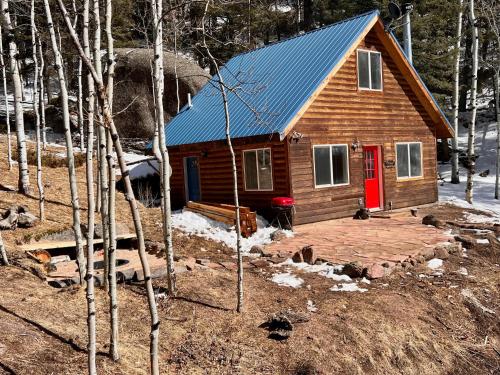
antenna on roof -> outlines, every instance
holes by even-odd
[[[388,5],[388,9],[391,19],[388,25],[386,25],[386,30],[394,30],[396,27],[403,26],[404,51],[406,56],[410,63],[412,63],[412,50],[411,31],[411,27],[410,14],[413,9],[413,5],[411,3],[407,2],[400,6],[395,1],[390,1]],[[392,23],[399,20],[405,18],[402,24],[391,28]]]

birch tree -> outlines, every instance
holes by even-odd
[[[2,261],[4,265],[9,265],[9,263],[5,247],[3,241],[2,236],[0,231],[0,255],[2,259]]]
[[[128,168],[125,159],[119,136],[114,121],[110,108],[110,103],[107,94],[107,90],[102,80],[97,73],[89,58],[85,55],[77,35],[71,24],[68,14],[62,0],[57,0],[59,8],[64,18],[67,29],[73,42],[87,69],[91,73],[97,89],[97,96],[103,113],[104,127],[109,128],[125,188],[126,199],[129,205],[133,219],[138,245],[138,252],[142,267],[151,321],[150,338],[150,366],[151,374],[155,375],[159,375],[158,350],[159,324],[160,323],[158,315],[151,275],[150,269],[145,249],[144,236],[140,214],[132,186]]]
[[[94,127],[94,110],[93,81],[91,76],[87,77],[88,83],[89,99],[87,103],[88,107],[87,134],[86,157],[86,175],[88,206],[87,213],[87,225],[88,229],[87,236],[87,273],[86,277],[87,283],[86,295],[87,303],[87,323],[88,345],[87,367],[90,375],[96,374],[96,316],[94,274],[94,242],[95,210],[94,185],[93,157]],[[89,59],[91,55],[89,40],[89,9],[90,7],[89,0],[84,0],[83,5],[82,36],[84,47],[84,53]],[[81,74],[81,69],[78,73]]]
[[[470,0],[469,11],[470,20],[472,27],[472,74],[471,97],[470,106],[471,104],[471,120],[468,131],[468,167],[466,191],[466,201],[472,205],[473,200],[473,179],[475,172],[475,131],[477,108],[477,90],[478,56],[478,32],[477,21],[475,17],[474,4],[474,0]]]
[[[108,291],[109,295],[110,321],[110,357],[116,362],[119,358],[119,324],[116,270],[116,221],[115,217],[116,213],[116,191],[115,187],[116,183],[115,162],[114,162],[112,141],[109,129],[106,129],[106,134],[107,140],[106,144],[107,148],[106,157],[108,168],[109,189],[108,206],[109,252],[108,250],[109,262],[109,274],[107,275],[109,287]],[[115,62],[112,29],[112,5],[111,0],[106,0],[106,6],[105,23],[107,47],[107,93],[111,114],[112,112],[113,94],[114,74]]]
[[[33,94],[33,109],[35,116],[36,146],[37,183],[39,195],[39,213],[40,221],[44,221],[45,217],[44,208],[44,202],[45,200],[43,183],[42,178],[42,166],[41,143],[40,121],[38,84],[39,80],[39,69],[37,53],[37,45],[38,33],[35,21],[35,1],[31,0],[30,18],[31,32],[32,56],[34,67]]]
[[[83,251],[83,246],[80,216],[80,206],[78,194],[77,182],[72,141],[70,127],[70,122],[68,102],[68,94],[65,76],[63,69],[63,62],[56,38],[51,12],[48,0],[44,0],[44,4],[51,44],[54,56],[55,66],[57,72],[60,89],[61,106],[62,110],[64,127],[64,132],[66,147],[66,154],[69,180],[73,215],[73,228],[75,236],[76,246],[76,258],[80,279],[80,284],[84,285],[85,277],[85,257]]]
[[[154,31],[154,84],[155,96],[156,124],[158,136],[158,142],[160,157],[159,161],[161,174],[162,200],[162,212],[163,230],[166,253],[168,288],[170,294],[175,295],[176,291],[172,237],[171,210],[170,185],[170,168],[168,151],[166,147],[165,132],[164,110],[163,106],[164,84],[163,59],[163,17],[162,0],[151,0],[152,7]]]
[[[1,6],[3,30],[6,34],[6,40],[8,40],[10,70],[14,91],[14,102],[15,118],[17,141],[18,165],[19,172],[18,187],[19,192],[27,195],[30,191],[29,175],[27,157],[26,142],[24,127],[24,116],[22,104],[23,94],[23,88],[17,58],[18,54],[18,50],[14,34],[14,30],[11,21],[9,11],[9,0],[1,0]]]
[[[38,55],[40,60],[39,77],[39,104],[40,116],[42,139],[42,149],[46,150],[47,145],[46,132],[45,109],[45,86],[44,82],[45,62],[42,44],[40,38],[38,38],[37,43]]]
[[[234,204],[236,208],[236,219],[235,219],[237,258],[237,312],[242,312],[243,308],[243,268],[241,242],[240,209],[239,205],[238,182],[236,159],[234,150],[232,144],[230,133],[230,115],[226,88],[223,77],[220,71],[219,64],[212,54],[207,44],[206,39],[205,20],[210,0],[207,0],[201,23],[202,27],[202,47],[206,52],[207,56],[215,70],[215,74],[217,78],[217,83],[222,97],[224,110],[225,122],[225,134],[230,154],[231,159],[233,182],[233,190]]]
[[[11,139],[10,118],[10,113],[8,97],[7,86],[7,81],[5,63],[3,55],[4,51],[3,50],[3,38],[1,37],[2,33],[2,28],[0,24],[0,62],[1,68],[3,89],[4,95],[4,99],[6,115],[7,141],[7,158],[9,170],[13,169],[12,168],[12,152]]]
[[[454,136],[452,140],[452,164],[451,183],[456,184],[460,183],[459,170],[459,153],[458,149],[459,123],[459,106],[460,84],[459,78],[460,76],[460,64],[461,52],[460,54],[462,31],[463,4],[463,0],[459,0],[459,8],[457,28],[455,51],[454,77],[453,98],[453,118]]]

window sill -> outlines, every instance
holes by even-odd
[[[423,180],[424,178],[424,176],[420,176],[416,177],[409,177],[401,178],[397,178],[397,182],[415,181],[419,180]]]
[[[248,192],[271,192],[275,190],[273,189],[246,189],[243,191]]]
[[[327,185],[315,185],[314,188],[317,189],[333,188],[349,186],[351,184],[349,183],[342,183],[344,184]]]

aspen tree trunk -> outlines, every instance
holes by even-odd
[[[73,229],[75,234],[77,263],[80,277],[80,284],[84,286],[85,280],[85,257],[83,251],[83,246],[80,217],[80,210],[76,174],[72,141],[70,129],[70,124],[68,102],[68,95],[65,77],[63,70],[63,64],[62,57],[58,48],[52,17],[48,0],[44,0],[44,3],[51,43],[54,55],[55,66],[58,76],[60,87],[60,93],[62,110],[63,114],[64,130],[66,145],[67,162],[73,213]]]
[[[5,104],[6,112],[7,139],[7,157],[9,170],[13,169],[12,168],[12,154],[11,139],[10,118],[10,114],[8,98],[6,72],[5,63],[3,55],[3,46],[2,29],[0,24],[0,63],[1,67],[3,88]]]
[[[218,81],[219,89],[221,93],[223,101],[225,118],[225,133],[231,157],[232,167],[234,204],[236,208],[236,217],[235,224],[237,243],[237,265],[238,269],[237,294],[237,312],[242,312],[243,308],[243,301],[244,297],[243,292],[243,268],[241,242],[240,209],[239,204],[238,181],[236,159],[234,150],[232,144],[230,133],[230,116],[226,89],[223,77],[221,75],[218,63],[212,54],[206,42],[205,19],[210,0],[208,0],[205,7],[205,11],[202,19],[203,45],[206,51],[210,61],[215,68]]]
[[[102,123],[102,116],[100,112],[101,110],[97,104],[96,111],[98,120],[97,131],[98,146],[99,182],[99,209],[101,216],[104,259],[104,275],[109,275],[109,232],[108,223],[108,198],[109,192],[107,167],[106,158],[106,142],[107,138],[105,130]],[[99,0],[94,0],[93,5],[94,27],[95,25],[94,36],[94,42],[93,46],[94,62],[95,69],[101,81],[102,80],[101,39],[100,5]],[[104,276],[103,289],[108,290],[108,278]]]
[[[473,179],[475,172],[475,131],[477,108],[477,84],[478,62],[478,30],[474,10],[474,0],[470,0],[469,10],[470,12],[470,18],[472,26],[473,49],[472,54],[472,76],[471,99],[471,121],[468,134],[468,162],[469,164],[467,176],[466,195],[466,201],[471,204],[473,203]]]
[[[172,237],[171,212],[170,185],[170,168],[168,151],[166,147],[163,100],[164,88],[163,55],[163,24],[162,17],[163,13],[162,4],[162,0],[152,0],[153,22],[155,26],[154,31],[154,74],[156,105],[156,117],[159,147],[161,156],[160,163],[162,194],[162,214],[164,239],[166,252],[167,274],[169,294],[175,295],[176,291]]]
[[[42,142],[42,147],[45,151],[47,146],[46,131],[45,110],[45,88],[44,82],[45,76],[44,78],[45,64],[44,57],[41,40],[38,37],[37,43],[38,53],[40,60],[40,67],[39,72],[40,76],[39,81],[39,98],[40,118],[41,122]]]
[[[32,57],[34,64],[33,102],[33,108],[35,116],[36,142],[36,152],[37,174],[37,185],[39,193],[39,213],[40,221],[45,221],[44,204],[45,198],[42,177],[41,147],[40,126],[40,119],[38,97],[39,70],[37,52],[37,37],[38,33],[35,22],[35,1],[31,0],[30,20],[31,26]]]
[[[18,164],[19,172],[18,189],[21,194],[28,194],[30,190],[26,143],[24,128],[23,108],[22,106],[23,88],[17,59],[18,53],[17,45],[15,41],[13,29],[10,18],[9,9],[9,0],[1,0],[1,4],[2,22],[4,26],[4,32],[8,34],[8,39],[10,68],[14,90],[15,123],[16,127],[18,154]]]
[[[500,172],[500,91],[500,70],[497,70],[494,78],[495,94],[496,121],[497,135],[497,152],[496,165],[495,188],[495,193],[494,195],[495,199],[499,199],[499,194],[500,186],[499,188]]]
[[[150,372],[154,375],[159,375],[158,350],[159,324],[160,325],[155,298],[150,269],[145,249],[144,238],[140,214],[134,193],[119,136],[110,109],[106,88],[102,80],[98,75],[91,61],[86,57],[79,41],[77,35],[71,25],[69,17],[62,0],[58,0],[58,6],[64,18],[67,29],[84,63],[91,74],[97,87],[97,94],[102,109],[104,121],[104,126],[109,128],[117,156],[118,162],[125,188],[125,194],[131,210],[138,242],[138,252],[142,267],[151,320],[150,341]]]
[[[460,74],[460,59],[461,55],[460,51],[461,45],[462,28],[463,6],[463,0],[459,0],[459,9],[457,30],[456,37],[457,39],[455,49],[456,58],[455,58],[454,73],[453,108],[453,125],[455,134],[452,140],[452,164],[451,183],[456,184],[460,183],[459,170],[459,161],[458,163],[459,155],[458,149],[459,123],[458,119],[459,113],[459,106],[460,84],[459,78]]]
[[[78,119],[78,125],[80,137],[80,149],[82,153],[85,149],[84,128],[83,103],[83,99],[82,76],[82,63],[81,58],[78,59],[77,82],[77,97]]]
[[[109,286],[110,322],[110,357],[116,362],[119,358],[119,324],[116,270],[116,208],[116,182],[115,165],[111,135],[109,129],[106,129],[107,143],[106,141],[107,151],[106,158],[108,166],[109,180],[108,215],[109,241],[109,269],[108,280]],[[114,75],[115,61],[114,54],[112,30],[112,5],[111,0],[106,0],[106,27],[107,53],[107,93],[109,104],[111,114],[112,112]]]
[[[86,295],[87,303],[87,323],[88,345],[87,365],[89,375],[94,375],[97,373],[96,368],[96,316],[95,295],[94,272],[94,244],[95,212],[94,181],[93,161],[94,123],[94,109],[93,80],[88,76],[89,84],[88,116],[87,127],[86,165],[87,199],[88,197],[87,224],[88,228],[87,237],[87,273],[86,277],[87,283]],[[90,11],[89,0],[84,0],[83,5],[83,25],[82,35],[84,46],[84,52],[89,58],[91,54],[89,44],[89,15]]]
[[[4,265],[9,265],[9,263],[5,247],[3,241],[2,236],[0,231],[0,255],[2,259],[2,261]]]

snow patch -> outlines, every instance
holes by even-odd
[[[312,300],[308,300],[307,303],[307,310],[311,312],[316,312],[318,309],[315,305],[313,301]]]
[[[202,215],[188,211],[177,211],[172,214],[172,223],[173,227],[181,230],[187,234],[195,235],[223,243],[236,250],[236,233],[234,227],[227,224],[210,219]],[[250,238],[241,238],[241,248],[244,253],[248,253],[253,245],[265,245],[272,242],[270,236],[277,229],[274,227],[268,227],[268,222],[263,218],[257,215],[257,230]],[[293,237],[293,231],[284,230],[286,237]]]
[[[339,292],[365,292],[369,289],[361,288],[357,285],[359,284],[352,282],[354,283],[347,283],[334,285],[330,290],[330,291]]]
[[[479,244],[489,244],[489,240],[487,239],[476,239],[476,242]]]
[[[273,282],[277,284],[282,286],[286,286],[294,288],[296,288],[300,287],[303,283],[303,279],[299,278],[291,273],[289,272],[284,272],[286,273],[282,273],[274,274],[271,280]]]
[[[460,267],[457,272],[458,273],[465,276],[468,276],[468,270],[464,267]]]
[[[436,270],[441,268],[443,264],[443,260],[437,258],[433,258],[427,262],[427,266],[428,268]]]

